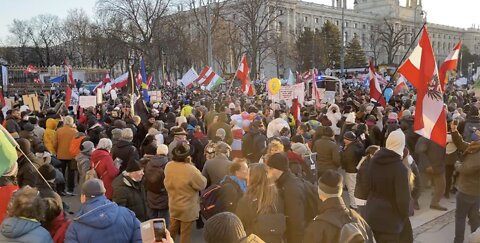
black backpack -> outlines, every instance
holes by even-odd
[[[221,191],[222,185],[214,184],[201,191],[200,202],[200,212],[203,217],[207,220],[211,217],[218,213],[226,211],[226,207],[220,198]]]
[[[306,201],[305,210],[305,218],[307,222],[311,221],[315,218],[318,213],[318,209],[320,202],[317,187],[308,181],[302,178],[298,178],[302,181],[303,185],[303,188]]]

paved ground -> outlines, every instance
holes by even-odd
[[[420,210],[415,211],[415,215],[410,218],[414,232],[415,243],[453,243],[454,233],[455,196],[451,195],[450,199],[442,199],[441,204],[449,209],[445,211],[430,210],[429,207],[431,196],[431,190],[428,190],[422,194],[420,198]],[[79,196],[72,197],[62,197],[71,207],[71,211],[76,212],[80,207]],[[192,237],[192,242],[199,243],[203,242],[203,230],[194,229]],[[469,227],[466,227],[466,240],[469,233]],[[348,200],[344,192],[344,197],[348,203]]]

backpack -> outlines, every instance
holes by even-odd
[[[92,179],[101,179],[101,177],[99,178],[97,173],[96,170],[96,169],[100,163],[100,160],[95,166],[90,168],[86,173],[85,177],[85,181]]]
[[[203,217],[207,220],[211,217],[218,213],[226,211],[226,207],[220,199],[220,196],[222,185],[220,185],[214,184],[203,190],[202,190],[200,198],[200,212]]]
[[[74,138],[71,141],[69,149],[69,153],[74,157],[76,157],[80,152],[80,148],[83,141],[86,137],[85,136],[82,136]]]
[[[349,208],[345,212],[348,218],[348,222],[342,225],[338,225],[336,222],[332,222],[328,216],[324,214],[325,215],[320,215],[315,218],[315,220],[321,220],[329,223],[339,228],[340,229],[339,240],[338,242],[345,243],[359,243],[370,242],[371,237],[369,235],[366,229],[355,220]]]
[[[303,188],[306,201],[305,210],[305,218],[307,222],[309,222],[315,218],[318,213],[319,199],[319,197],[317,187],[308,181],[302,178],[298,178],[302,181],[303,185]]]
[[[308,168],[308,170],[306,174],[307,180],[313,184],[317,181],[317,177],[316,160],[317,153],[311,153],[311,154],[304,156],[304,161]]]

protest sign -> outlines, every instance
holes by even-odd
[[[80,107],[85,108],[91,107],[95,107],[97,103],[96,102],[96,96],[80,96],[79,99],[79,103]]]

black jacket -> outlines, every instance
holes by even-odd
[[[370,143],[370,145],[376,145],[381,146],[383,141],[383,137],[382,132],[378,126],[376,125],[370,125],[372,126],[368,126],[369,136],[368,136]]]
[[[128,162],[131,160],[137,160],[139,159],[139,155],[138,151],[132,142],[127,141],[123,140],[119,140],[116,144],[112,149],[111,154],[112,154],[112,158],[114,161],[117,157],[123,161],[122,164],[119,169],[120,172],[125,170]]]
[[[87,134],[89,138],[89,142],[90,140],[96,146],[101,138],[103,137],[102,134],[103,131],[104,133],[104,128],[100,125],[98,124],[92,127],[87,130]]]
[[[161,155],[155,155],[150,159],[146,165],[144,179],[146,192],[147,202],[148,207],[152,209],[168,209],[168,195],[163,182],[165,177],[164,172],[165,166],[169,161],[167,156]]]
[[[291,172],[284,172],[276,182],[276,184],[279,190],[279,193],[284,202],[284,211],[286,216],[287,228],[287,242],[290,243],[297,242],[303,238],[304,231],[308,223],[305,216],[306,216],[307,201],[306,194],[304,188],[303,182],[298,178],[294,176]]]
[[[424,173],[428,167],[432,167],[434,174],[440,174],[445,171],[446,159],[446,149],[426,138],[420,137],[417,142],[415,151],[416,151],[417,158],[419,165],[419,170]]]
[[[339,150],[340,150],[338,146],[333,139],[325,136],[323,136],[315,141],[314,146],[312,152],[317,153],[316,158],[316,168],[319,173],[319,176],[324,172],[330,169],[335,170],[339,168],[341,160],[340,154]]]
[[[371,159],[368,171],[369,185],[371,185],[367,188],[368,196],[366,210],[366,220],[374,232],[388,233],[393,234],[398,234],[402,232],[409,215],[410,194],[408,178],[408,171],[399,155],[392,151],[382,147]]]
[[[125,207],[133,211],[141,223],[147,220],[146,206],[145,199],[145,191],[142,182],[135,182],[129,177],[122,173],[113,180],[112,184],[113,192],[112,201],[116,203],[120,206]]]
[[[348,173],[357,173],[357,169],[356,168],[363,155],[365,154],[365,150],[362,143],[360,141],[356,140],[345,147],[341,154],[341,160],[342,168]]]
[[[367,200],[368,196],[369,185],[368,170],[371,162],[371,158],[367,157],[365,159],[358,170],[356,178],[356,181],[354,193],[355,198],[361,199],[363,200]]]
[[[35,187],[37,182],[38,177],[34,167],[33,166],[23,155],[17,160],[18,166],[18,168],[17,179],[19,187],[22,187],[27,185],[33,187]],[[34,162],[33,154],[29,153],[27,153],[27,155],[32,162]]]
[[[259,161],[265,151],[265,150],[267,146],[267,138],[265,134],[261,132],[256,128],[252,127],[249,132],[245,134],[242,140],[242,152],[245,158],[247,158],[251,163],[255,163]]]
[[[220,200],[225,206],[227,211],[232,212],[234,213],[236,210],[238,201],[241,199],[244,194],[237,182],[236,182],[229,177],[230,176],[225,176],[223,180],[221,182]]]

